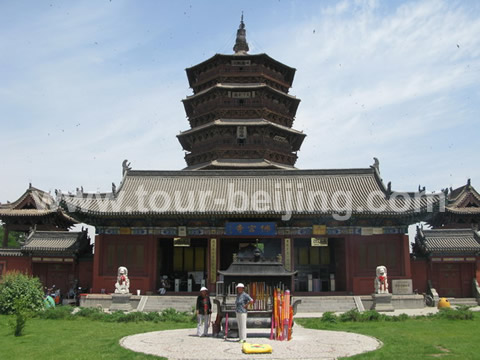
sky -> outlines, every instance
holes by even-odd
[[[429,191],[462,186],[471,178],[473,186],[480,188],[479,146],[480,120],[480,2],[475,1],[164,1],[0,1],[0,202],[15,201],[30,184],[45,191],[73,191],[82,185],[86,192],[111,191],[111,182],[120,183],[122,172],[122,161],[128,158],[133,169],[178,170],[185,167],[184,153],[175,135],[189,128],[181,100],[192,93],[184,70],[218,53],[231,54],[242,10],[251,53],[266,53],[281,62],[297,69],[291,93],[302,100],[293,127],[307,134],[296,165],[300,169],[345,168],[368,168],[378,157],[382,177],[396,191],[415,191],[420,183]]]

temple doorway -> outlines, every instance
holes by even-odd
[[[157,290],[165,286],[165,290],[169,292],[198,292],[203,284],[205,284],[207,276],[207,239],[159,239],[158,245],[157,262]]]
[[[262,251],[264,258],[275,258],[282,253],[281,243],[281,239],[275,238],[261,238],[257,239],[245,238],[223,238],[220,242],[220,270],[226,270],[231,264],[233,260],[233,254],[237,254],[246,248],[250,248],[253,250],[258,244],[258,248]]]
[[[345,241],[341,238],[329,238],[319,246],[310,238],[303,239],[294,239],[294,268],[298,273],[295,279],[295,283],[294,288],[296,292],[332,292],[345,291]]]

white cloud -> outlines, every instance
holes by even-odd
[[[469,126],[478,131],[478,112],[466,112],[479,101],[477,88],[480,78],[480,38],[474,35],[480,32],[480,18],[469,12],[469,7],[445,2],[410,2],[389,13],[385,3],[356,7],[351,3],[334,5],[320,16],[313,15],[309,21],[299,24],[279,43],[272,44],[267,52],[283,54],[281,61],[294,66],[298,69],[292,93],[302,98],[295,125],[297,129],[305,130],[308,136],[300,154],[299,167],[365,167],[374,155],[379,157],[383,171],[402,187],[413,190],[417,182],[429,181],[430,187],[436,188],[450,181],[456,186],[462,185],[466,171],[480,177],[480,171],[458,166],[455,157],[467,157],[476,150],[472,147],[452,152],[447,147],[437,146],[445,143],[446,133],[452,133],[452,143],[462,143],[460,126]],[[439,168],[439,159],[448,159],[448,165],[456,175],[451,179],[430,177],[432,164]],[[470,92],[471,100],[461,99],[462,92]],[[289,43],[289,52],[281,52],[285,45]],[[424,149],[424,144],[434,146],[434,150]],[[414,169],[412,173],[402,172],[409,168]],[[415,159],[423,159],[418,164]]]

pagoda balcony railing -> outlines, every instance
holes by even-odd
[[[206,153],[194,153],[186,154],[184,158],[188,166],[194,165],[215,159],[219,158],[226,159],[251,159],[251,156],[241,156],[241,154],[237,154],[234,156],[230,155],[226,156],[222,155],[220,151],[220,154],[215,152],[215,156],[207,156],[207,158],[201,157]],[[294,154],[288,154],[280,153],[281,156],[285,158],[279,159],[272,158],[268,156],[264,156],[267,154],[263,154],[258,158],[264,158],[276,162],[286,164],[293,166],[297,160],[297,156]],[[205,154],[209,154],[208,152]]]
[[[235,142],[238,140],[228,137],[221,137],[207,140],[193,145],[191,153],[186,155],[202,153],[217,150],[223,151],[230,150],[271,150],[288,155],[292,155],[292,148],[290,144],[276,141],[272,139],[258,139],[250,138],[244,139],[244,142],[240,143]]]
[[[265,108],[270,111],[275,112],[283,116],[294,117],[295,115],[295,111],[292,112],[288,107],[282,104],[276,103],[273,100],[257,98],[241,99],[236,99],[225,97],[224,97],[196,105],[191,105],[191,110],[190,112],[187,106],[187,116],[190,117],[201,116],[215,109],[230,110],[255,109],[261,109]]]
[[[271,111],[265,108],[249,108],[250,111],[246,111],[243,106],[240,113],[234,109],[235,112],[229,112],[229,110],[222,109],[218,109],[201,114],[193,116],[189,118],[190,126],[193,128],[206,124],[216,119],[224,118],[241,119],[263,118],[272,122],[278,124],[291,128],[293,126],[294,118],[290,116]]]
[[[222,76],[264,76],[278,82],[287,88],[290,88],[291,85],[287,82],[282,74],[277,72],[262,65],[254,65],[239,67],[235,66],[235,67],[227,65],[221,65],[199,74],[195,82],[192,87],[197,87],[198,85],[211,80],[217,77]]]

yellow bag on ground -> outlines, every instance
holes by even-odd
[[[242,349],[243,353],[250,354],[272,353],[273,350],[270,344],[255,344],[243,343]]]

